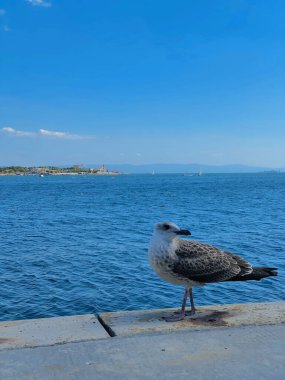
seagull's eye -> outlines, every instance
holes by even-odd
[[[165,223],[164,228],[165,230],[169,230],[170,226],[166,224]]]

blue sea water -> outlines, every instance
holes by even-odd
[[[147,261],[147,249],[154,223],[170,219],[180,226],[191,230],[193,239],[207,242],[240,255],[256,265],[279,267],[279,276],[256,282],[213,284],[194,290],[196,305],[273,301],[285,298],[284,264],[285,236],[285,174],[206,174],[202,176],[162,175],[82,176],[16,177],[0,177],[0,273],[1,283],[0,306],[0,320],[9,320],[110,311],[172,307],[180,306],[183,289],[164,282],[153,273]]]

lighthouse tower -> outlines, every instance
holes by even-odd
[[[99,169],[98,171],[101,173],[105,173],[106,172],[104,163]]]

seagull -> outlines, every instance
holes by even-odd
[[[168,322],[183,320],[186,314],[186,302],[189,294],[191,309],[189,315],[194,315],[196,310],[195,308],[192,290],[193,286],[203,286],[208,283],[212,283],[228,281],[236,281],[259,280],[266,277],[273,276],[277,276],[277,268],[263,267],[254,267],[248,262],[242,258],[232,253],[198,241],[189,240],[178,238],[182,235],[191,235],[190,230],[181,229],[174,223],[168,221],[155,224],[154,232],[150,242],[148,254],[150,264],[156,274],[164,280],[175,285],[182,285],[185,289],[181,309],[177,314],[164,318]]]

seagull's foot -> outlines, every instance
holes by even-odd
[[[185,316],[190,316],[195,315],[196,311],[196,309],[192,309],[190,310],[186,310],[185,312]],[[181,310],[176,310],[178,311],[174,311],[175,316],[176,315],[180,315],[181,314]]]
[[[163,319],[167,322],[174,322],[181,321],[185,319],[185,313],[181,313],[181,311],[179,312],[175,312],[175,314],[163,317],[161,318]]]
[[[192,316],[196,314],[196,309],[194,308],[190,308],[192,309],[188,311],[187,314],[187,315]]]
[[[177,310],[178,311],[174,311],[174,314],[178,316],[179,315],[181,314],[181,311]],[[185,316],[188,316],[192,315],[190,311],[185,311]]]

